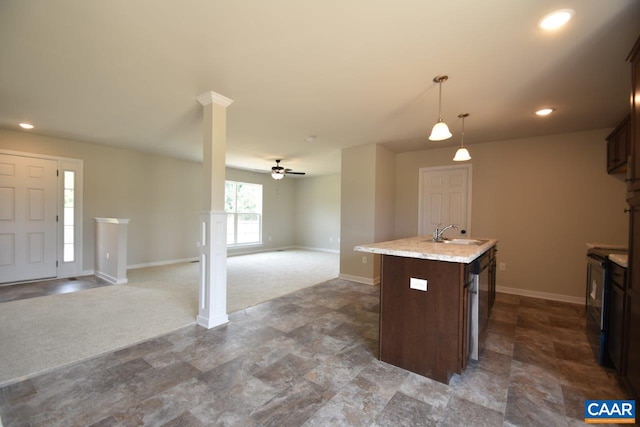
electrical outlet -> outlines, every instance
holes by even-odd
[[[368,260],[366,256],[363,256],[362,258],[362,262],[363,264],[367,264]]]
[[[106,259],[109,260],[110,258],[110,254],[108,251],[106,254]]]
[[[507,269],[506,263],[500,263],[499,266],[499,270],[502,271],[506,271]]]

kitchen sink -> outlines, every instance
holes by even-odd
[[[443,243],[448,244],[471,245],[481,245],[487,242],[487,240],[470,239],[452,238],[450,239],[445,239],[441,242]]]

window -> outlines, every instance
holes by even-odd
[[[229,181],[225,181],[225,211],[227,214],[227,245],[237,245],[261,243],[262,191],[262,185],[248,183]]]
[[[63,178],[64,184],[63,227],[63,262],[75,262],[75,244],[74,227],[75,205],[75,172],[66,170],[65,169]]]

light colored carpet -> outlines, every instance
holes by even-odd
[[[197,314],[199,269],[199,263],[186,263],[167,266],[129,270],[128,275],[129,284],[104,287],[66,294],[14,301],[0,304],[0,385],[6,385],[52,369],[131,345],[194,323]],[[228,258],[227,312],[232,312],[337,277],[339,268],[339,254],[302,250],[289,250],[240,256]]]

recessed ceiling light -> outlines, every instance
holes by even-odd
[[[34,126],[28,123],[19,123],[19,126],[23,128],[24,129],[33,129],[34,127]]]
[[[536,111],[535,114],[539,116],[547,116],[556,110],[553,108],[544,108]]]
[[[548,14],[541,19],[538,26],[544,30],[555,30],[563,26],[572,18],[575,13],[575,11],[571,9],[561,9]]]

